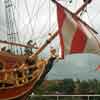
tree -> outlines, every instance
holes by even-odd
[[[64,82],[62,86],[62,91],[66,93],[67,94],[73,94],[75,86],[73,79],[64,79]]]
[[[80,93],[80,80],[78,78],[74,83],[75,85],[74,94],[79,95]]]
[[[89,83],[86,81],[84,80],[80,82],[80,93],[83,94],[88,94],[89,92]]]
[[[95,79],[93,80],[88,80],[89,84],[89,94],[96,94],[97,86],[98,81]]]
[[[36,87],[33,91],[34,93],[40,95],[45,94],[45,89],[42,83],[40,86]]]
[[[97,81],[97,82],[96,86],[97,84],[96,90],[96,94],[100,94],[100,81]]]
[[[59,88],[59,84],[54,83],[50,83],[48,86],[47,91],[50,93],[55,93],[60,91],[58,90],[62,88]]]

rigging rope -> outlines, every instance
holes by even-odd
[[[65,4],[67,7],[72,5],[70,4],[73,4],[74,1],[72,0],[66,0]],[[77,2],[76,0],[74,5],[75,7],[73,8],[76,8],[77,4]]]
[[[39,15],[40,5],[37,10],[38,13],[37,13],[36,18],[38,18],[38,15]],[[47,23],[45,23],[44,27],[42,28],[44,32],[45,26]],[[45,4],[45,2],[42,2],[41,6],[42,5],[41,8],[42,8],[43,4]],[[36,25],[37,20],[35,20],[34,25]],[[39,36],[42,36],[42,35],[39,35],[38,38],[39,38]],[[50,20],[49,20],[49,24],[50,24]],[[33,34],[30,36],[32,38],[32,36]],[[50,19],[50,16],[49,16],[49,19]],[[40,34],[42,30],[40,31]],[[49,29],[50,30],[50,28]],[[44,36],[43,36],[44,37]],[[35,37],[34,37],[35,38]]]
[[[91,30],[87,28],[88,30],[97,42],[97,43],[100,49],[100,42],[97,37]],[[100,52],[99,50],[97,51],[95,51],[97,50],[93,51],[97,53]],[[88,19],[89,21],[89,16],[87,14]],[[93,26],[91,22],[90,24]]]
[[[49,31],[50,33],[51,21],[51,9],[50,0],[48,2],[48,9],[49,7],[48,13],[49,17],[48,15],[49,19],[48,17],[49,21],[48,19],[49,26],[48,29],[49,27]]]
[[[89,22],[92,27],[95,28],[95,27],[92,22],[94,20],[91,20],[87,11],[86,11],[88,19]]]
[[[35,28],[38,21],[37,19],[38,19],[40,9],[44,6],[43,5],[45,2],[42,2],[42,5],[41,3],[41,2],[38,3],[38,7],[35,14],[32,16],[35,17],[34,21],[35,19],[33,27]],[[31,40],[32,38],[32,37],[34,33],[33,32],[30,36]],[[40,6],[40,4],[41,4],[41,5]]]
[[[28,24],[25,24],[24,25],[22,29],[25,27],[25,25],[27,25],[27,26],[30,25],[31,25],[31,29],[32,33],[34,33],[34,29],[32,27],[32,21],[34,16],[33,16],[35,9],[34,11],[37,1],[37,0],[35,2],[34,4],[33,2],[32,15],[29,13],[29,10],[27,5],[27,1],[25,0],[24,1],[24,3],[28,17],[29,17],[29,21]],[[24,35],[23,39],[25,40],[26,39],[26,35]],[[23,41],[23,45],[24,43],[26,41]]]
[[[38,21],[37,18],[38,20],[39,12],[39,8],[38,6],[37,15],[35,16],[36,18],[34,21],[34,26],[33,24],[34,30]],[[32,33],[30,36],[30,39],[32,39],[32,36],[36,33]],[[39,4],[40,6],[40,1]]]
[[[14,12],[13,13],[14,21],[15,23],[14,24],[16,29],[16,33],[17,37],[15,37],[15,39],[18,38],[18,42],[20,43],[21,42],[19,37],[18,28],[16,24],[15,16]],[[19,51],[17,45],[16,47],[17,49],[16,48],[17,55]],[[22,48],[20,46],[20,51],[22,55]],[[15,1],[15,6],[16,4],[16,0]],[[14,11],[14,7],[12,8],[13,10]],[[14,41],[17,42],[17,40]]]
[[[89,15],[88,9],[86,13],[87,13],[87,17],[88,17],[89,23],[92,25],[92,27],[94,27],[95,28],[95,25],[93,24],[93,21],[95,21],[96,17],[100,14],[100,10],[91,19]],[[86,8],[87,9],[87,8]],[[98,13],[99,12],[99,13]]]
[[[24,0],[25,7],[27,12],[28,17],[29,17],[30,20],[31,18],[31,17],[27,4],[27,0]],[[34,30],[32,26],[32,22],[31,24],[30,22],[32,34],[33,32],[34,34]],[[35,4],[34,2],[32,13],[34,12],[35,6],[34,8]]]
[[[17,24],[16,26],[15,14],[15,10],[16,0],[14,5],[14,1],[8,0],[7,2],[6,0],[4,1],[5,5],[5,10],[6,14],[5,12],[6,16],[6,23],[8,32],[7,33],[7,40],[10,42],[15,42],[19,41],[20,42],[18,31]],[[8,46],[8,50],[9,49],[13,52],[18,54],[18,47],[16,46],[11,45],[13,44],[9,44]],[[20,50],[21,52],[21,47]]]
[[[32,14],[30,14],[29,22],[28,22],[29,23],[24,25],[25,26],[25,25],[28,25],[32,23],[33,18],[34,18],[34,25],[31,27],[33,31],[33,26],[35,30],[36,22],[37,22],[38,11],[39,12],[39,10],[43,7],[43,5],[45,2],[45,1],[41,3],[41,2],[39,1],[38,5],[36,3],[34,3],[36,5],[36,7],[39,7],[37,8],[36,12],[34,12],[35,10],[34,10],[35,8],[33,4],[33,10],[32,10]],[[34,33],[33,33],[30,35],[30,39],[31,39]],[[26,7],[29,8],[27,7],[27,3],[26,3]],[[34,17],[36,17],[34,18]],[[25,1],[25,0],[24,0]],[[33,12],[34,12],[34,13]],[[35,18],[36,18],[36,19]]]

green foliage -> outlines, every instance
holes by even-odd
[[[43,85],[41,85],[35,89],[34,92],[36,94],[41,95],[45,94],[45,87],[44,89]]]
[[[100,81],[97,82],[96,90],[96,94],[100,94]]]
[[[95,79],[93,80],[88,80],[89,86],[89,93],[91,94],[95,94],[97,90],[97,85],[98,81]]]
[[[73,94],[73,93],[75,86],[73,79],[64,79],[62,87],[62,91],[63,91],[67,94]]]
[[[68,94],[72,94],[74,90],[75,86],[74,81],[71,79],[64,79],[64,86],[63,84],[64,88],[63,86],[64,91]]]
[[[96,99],[93,100],[100,100],[100,96],[96,97],[92,97]]]
[[[80,84],[80,93],[83,94],[88,94],[89,90],[89,83],[88,82],[84,80],[84,82],[83,80]]]
[[[78,95],[83,94],[91,94],[89,95],[94,94],[100,94],[100,81],[97,81],[96,79],[85,81],[87,80],[81,81],[79,80],[75,81],[71,80],[73,79],[65,79],[59,82],[60,81],[54,81],[49,83],[48,81],[48,84],[46,86],[42,84],[40,85],[42,86],[37,87],[34,91],[35,93],[40,95],[45,94],[66,94],[70,95],[71,93],[71,95],[76,94],[80,94]]]
[[[59,100],[72,100],[72,97],[62,96],[63,97],[59,97]]]
[[[59,91],[61,88],[59,88],[59,84],[52,83],[48,85],[47,91],[51,93]]]

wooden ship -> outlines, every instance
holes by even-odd
[[[40,59],[38,56],[47,46],[58,34],[58,32],[56,32],[48,38],[42,46],[38,47],[37,47],[34,45],[25,45],[16,43],[13,41],[6,41],[0,40],[0,43],[6,44],[10,45],[10,48],[14,50],[13,45],[16,46],[24,47],[29,48],[35,48],[36,50],[36,52],[32,52],[29,54],[21,55],[16,55],[10,52],[12,51],[8,50],[5,50],[5,48],[2,48],[0,52],[0,100],[26,100],[29,94],[33,93],[32,92],[35,88],[37,86],[42,82],[47,74],[51,69],[53,65],[54,61],[58,56],[56,54],[56,50],[53,48],[52,47],[50,53],[51,53],[49,58],[45,59]],[[10,0],[5,0],[6,15],[9,16],[11,16],[8,14],[12,13],[7,11],[11,10],[11,7],[12,5]],[[12,28],[9,29],[8,37],[12,38],[11,37],[13,33],[13,36],[16,36],[17,33],[16,28],[15,30],[13,25]],[[73,15],[75,16],[89,3],[87,2]],[[86,26],[90,28],[94,31],[90,26],[85,23],[84,23]],[[11,24],[9,20],[7,24],[8,26],[8,28]],[[11,19],[12,23],[14,20],[15,19]]]
[[[8,30],[7,37],[8,35],[8,39],[7,41],[1,40],[0,41],[1,44],[7,44],[8,46],[7,50],[6,47],[2,47],[0,53],[0,100],[26,100],[29,94],[31,94],[34,88],[37,87],[37,84],[41,84],[41,83],[44,79],[46,75],[49,71],[53,65],[54,60],[51,59],[55,57],[51,57],[48,59],[42,59],[38,58],[38,54],[48,45],[50,41],[52,41],[55,36],[55,35],[46,40],[46,41],[39,49],[37,46],[33,45],[26,45],[18,43],[16,43],[16,40],[18,40],[17,33],[16,24],[14,16],[12,18],[13,9],[12,11],[13,7],[11,0],[4,0],[6,16],[6,22]],[[23,54],[18,54],[19,51],[17,51],[17,55],[14,51],[12,54],[12,50],[15,51],[17,50],[15,50],[18,46],[26,48],[27,51],[27,48],[29,53]],[[33,47],[34,48],[36,49],[36,52],[34,53],[31,51]],[[51,52],[53,54],[55,54],[55,49],[52,49]],[[47,67],[48,65],[49,63],[49,68]],[[30,40],[29,44],[31,42]],[[13,22],[13,26],[12,24]]]

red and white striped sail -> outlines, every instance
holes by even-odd
[[[95,34],[89,29],[85,26],[78,20],[72,17],[71,14],[64,10],[66,9],[63,8],[59,5],[57,5],[57,11],[58,21],[59,33],[60,37],[61,49],[62,56],[63,58],[65,54],[80,53],[98,53],[98,52],[100,48],[99,42]]]

